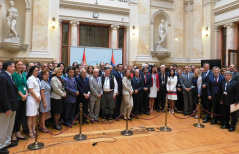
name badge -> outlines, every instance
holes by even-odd
[[[181,84],[178,84],[178,86],[181,86]]]
[[[23,90],[26,91],[26,87],[24,87]]]
[[[227,92],[223,92],[224,95],[227,95]]]
[[[192,86],[192,88],[195,88],[195,86]]]

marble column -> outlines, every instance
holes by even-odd
[[[177,38],[177,42],[175,43],[173,57],[182,58],[184,57],[184,39],[183,41],[184,35],[184,0],[175,0],[174,3],[174,24],[175,22],[174,29],[174,37]]]
[[[77,46],[78,42],[78,26],[80,23],[81,22],[72,21],[70,22],[71,28],[71,46]]]
[[[234,35],[234,31],[235,33],[234,28],[234,24],[232,23],[229,24],[224,26],[227,27],[227,31],[226,46],[226,64],[229,65],[230,65],[230,63],[233,63],[233,58],[232,60],[233,54],[232,52],[229,56],[229,50],[232,49],[232,51],[235,47],[235,45],[234,38],[235,40]],[[231,61],[229,62],[228,60],[228,59],[230,55]]]
[[[29,44],[31,40],[31,28],[32,30],[31,23],[31,9],[30,8],[26,8],[25,11],[26,11],[25,14],[25,27],[24,38],[24,42],[25,44]]]
[[[192,57],[195,58],[199,58],[203,57],[202,34],[203,18],[203,1],[201,0],[194,0],[194,4],[193,21],[193,50]]]
[[[62,47],[62,20],[59,20],[59,24],[58,35],[58,48],[59,56],[57,60],[60,61],[61,57]]]
[[[130,36],[129,29],[130,28],[128,25],[126,28],[126,39],[125,43],[126,41],[126,46],[125,59],[125,64],[129,64],[129,41],[130,43],[129,38],[130,37],[129,34]]]
[[[111,33],[111,48],[115,49],[118,48],[118,30],[119,26],[117,25],[111,25],[112,32]]]
[[[220,28],[219,27],[215,27],[215,38],[214,36],[215,40],[214,38],[215,42],[215,52],[214,50],[217,59],[219,59],[221,56],[221,52],[220,49],[221,51],[220,47],[221,43],[220,42],[220,36],[221,32],[220,34]]]

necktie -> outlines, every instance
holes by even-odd
[[[163,74],[163,83],[165,83],[165,74]]]
[[[225,87],[225,91],[226,91],[228,84],[228,82],[226,82]]]
[[[147,80],[147,79],[145,74],[145,84]]]
[[[215,81],[216,85],[218,83],[218,79],[217,81],[218,76],[215,76]]]

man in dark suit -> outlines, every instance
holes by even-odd
[[[237,73],[233,79],[233,80],[238,81],[239,81],[239,73]]]
[[[116,119],[120,114],[120,110],[122,99],[122,85],[123,71],[122,73],[123,69],[123,65],[122,64],[118,64],[117,67],[117,71],[116,71],[112,74],[114,75],[117,82],[118,88],[118,92],[116,96],[116,106],[114,110],[115,116]]]
[[[207,85],[208,95],[208,99],[211,101],[213,110],[213,114],[220,114],[220,92],[221,86],[223,81],[225,81],[225,77],[219,74],[220,68],[216,66],[214,66],[213,69],[213,75],[209,76]],[[217,116],[213,115],[213,119],[211,123],[212,124],[216,124],[219,118]],[[211,110],[208,111],[211,112]]]
[[[165,106],[166,92],[167,94],[166,87],[168,75],[169,74],[165,71],[166,67],[165,65],[161,65],[160,68],[160,72],[158,74],[159,78],[159,82],[160,86],[159,91],[157,94],[157,101],[155,103],[155,108],[157,111],[158,113],[160,110],[160,103],[161,105],[162,110],[164,110]]]
[[[76,97],[79,95],[79,91],[77,89],[77,85],[76,81],[74,77],[74,68],[70,66],[68,68],[67,66],[66,73],[69,75],[64,79],[64,83],[65,89],[67,93],[66,98],[64,100],[64,119],[65,123],[64,124],[68,127],[70,126],[74,119],[75,112],[76,106]]]
[[[100,64],[99,76],[100,78],[103,74],[104,76],[104,63],[102,61]]]
[[[236,122],[237,124],[238,119],[237,115],[238,111],[235,111],[230,114],[230,106],[232,104],[238,105],[237,94],[238,96],[237,89],[237,82],[233,80],[232,79],[232,72],[228,71],[227,71],[223,74],[225,74],[225,81],[222,82],[220,93],[221,99],[220,103],[222,104],[222,125],[221,129],[230,129],[227,131],[231,132],[235,131],[236,127]],[[229,125],[230,120],[230,116],[231,114],[231,122]]]
[[[85,69],[81,69],[80,74],[80,76],[76,78],[76,80],[79,92],[80,92],[79,98],[79,102],[82,103],[83,103],[83,113],[86,115],[88,115],[89,102],[90,92],[89,82],[89,78],[86,77],[87,74]],[[89,123],[86,118],[87,117],[83,116],[82,124],[87,123],[85,124],[89,124]]]
[[[18,143],[12,142],[11,144],[11,137],[15,119],[16,111],[18,103],[18,89],[15,84],[15,83],[12,78],[12,74],[14,73],[15,68],[15,64],[11,61],[5,61],[3,64],[3,69],[1,73],[0,74],[0,84],[1,82],[0,91],[1,95],[0,96],[0,153],[8,153],[10,152],[6,149],[18,145]]]
[[[150,115],[149,113],[149,109],[148,107],[149,103],[149,99],[148,94],[149,96],[150,89],[152,82],[151,75],[148,74],[148,70],[145,66],[142,70],[143,74],[141,77],[141,78],[143,81],[144,82],[143,95],[142,94],[143,98],[142,99],[143,101],[141,109],[143,109],[143,111],[142,112],[148,115]]]
[[[142,94],[144,86],[144,82],[142,78],[140,78],[139,71],[137,68],[135,71],[134,69],[134,77],[132,77],[131,82],[132,87],[134,92],[133,95],[133,108],[132,113],[137,116],[139,114],[143,115],[141,114],[144,112],[145,112],[143,107]]]
[[[203,71],[201,75],[202,77],[202,97],[201,95],[202,103],[202,107],[208,110],[211,110],[211,102],[209,102],[208,98],[207,87],[208,77],[212,75],[213,75],[213,73],[210,69],[210,65],[209,63],[205,63],[203,64],[204,72]],[[206,113],[205,118],[203,122],[203,123],[207,123],[210,119],[211,121],[211,115],[208,113]]]

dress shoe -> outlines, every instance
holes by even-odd
[[[146,115],[150,115],[150,113],[149,112],[145,112]]]
[[[19,143],[18,142],[20,141],[17,139],[15,140],[11,140],[11,142]]]
[[[3,154],[8,154],[9,152],[6,148],[2,148],[1,150],[0,148],[0,153]]]
[[[214,119],[211,123],[211,125],[217,124],[217,121],[215,120]]]
[[[25,137],[21,138],[19,137],[15,137],[19,140],[27,140],[29,138]]]
[[[68,127],[72,128],[71,124],[67,122],[66,122],[63,124],[67,127]]]
[[[119,121],[119,119],[118,119],[115,121]]]
[[[187,114],[187,112],[185,112],[184,115],[185,117]]]
[[[219,128],[224,129],[229,129],[231,127],[227,125],[224,125]]]
[[[235,131],[236,128],[234,127],[232,127],[227,131],[231,132]]]
[[[82,121],[86,124],[88,124],[90,123],[86,120]]]
[[[84,122],[82,121],[81,125],[84,125]]]
[[[203,123],[205,123],[209,122],[209,119],[205,118],[203,121]]]
[[[11,143],[11,144],[4,148],[6,148],[6,149],[14,147],[18,145],[18,143],[14,142]]]
[[[99,122],[99,120],[97,119],[94,121]]]
[[[57,127],[55,124],[53,128],[57,130],[62,130],[62,127],[58,125]]]
[[[139,116],[142,116],[142,113],[139,113]]]
[[[73,123],[73,125],[77,125],[77,123]]]
[[[101,122],[105,122],[106,120],[107,119],[102,119]]]
[[[90,123],[94,124],[95,122],[90,120]]]

